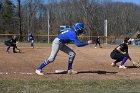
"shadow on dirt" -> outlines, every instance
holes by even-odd
[[[130,68],[137,68],[139,67],[133,66],[125,66],[129,69]]]
[[[78,74],[90,73],[103,74],[115,74],[119,72],[112,72],[106,71],[102,71],[98,70],[100,71],[78,71],[77,75]],[[50,72],[46,74],[67,74],[67,71],[65,71],[58,73],[54,72]]]
[[[106,71],[102,71],[98,70],[100,71],[79,71],[78,74],[85,73],[91,73],[104,74],[115,74],[119,72],[112,72]]]

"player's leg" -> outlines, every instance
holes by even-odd
[[[10,53],[9,52],[10,46],[8,46],[6,50],[6,52]]]
[[[122,56],[120,59],[121,53],[113,51],[112,53],[111,51],[110,57],[115,60],[115,61],[110,65],[114,67],[118,65],[115,65],[122,60]]]
[[[98,43],[100,48],[102,48],[100,41],[99,43]]]
[[[95,44],[95,48],[97,48],[97,41]]]
[[[124,66],[126,65],[124,65],[127,60],[129,57],[127,54],[121,56],[123,57],[120,65],[119,68],[124,68],[122,69],[128,68]]]
[[[34,40],[31,40],[31,47],[35,48],[34,47]]]
[[[121,65],[120,63],[119,68],[121,68],[125,69],[126,67],[124,65],[127,60],[129,57],[127,54],[123,54],[118,52],[112,52],[111,55],[112,59],[116,59],[115,63],[116,61],[116,63],[120,61],[121,61]]]
[[[78,72],[73,70],[72,71],[72,67],[74,59],[76,54],[72,49],[65,45],[61,48],[59,49],[69,55],[68,66],[68,74],[72,74],[72,73],[76,74]]]
[[[15,48],[19,51],[17,52],[21,53],[21,51],[17,46],[16,44]]]
[[[15,49],[16,49],[16,44],[11,44],[13,48],[13,53],[17,53]]]
[[[59,41],[60,40],[56,38],[53,42],[52,44],[52,48],[51,53],[49,58],[43,61],[41,65],[36,69],[36,73],[39,75],[44,75],[42,72],[42,70],[45,66],[54,61],[58,52],[60,48],[60,44],[61,45]]]
[[[8,42],[6,41],[3,43],[7,46],[8,46],[6,50],[6,52],[9,52],[9,50],[11,46],[12,45]]]
[[[116,64],[121,61],[120,59],[116,59],[111,65],[114,67],[118,65]]]

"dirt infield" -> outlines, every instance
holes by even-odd
[[[71,75],[63,74],[53,74],[49,72],[53,72],[58,69],[67,69],[68,59],[68,55],[67,55],[60,51],[57,56],[55,61],[47,66],[46,66],[43,71],[47,74],[43,76],[39,76],[34,73],[36,68],[49,56],[51,50],[51,46],[40,47],[36,47],[33,49],[29,47],[19,47],[22,51],[22,53],[12,53],[12,49],[11,49],[9,54],[5,52],[5,47],[3,46],[0,47],[0,79],[13,80],[13,79],[20,80],[35,80],[39,79],[43,80],[58,79],[139,79],[140,77],[140,68],[135,68],[129,60],[127,61],[126,65],[129,69],[119,69],[116,67],[111,67],[110,63],[111,64],[114,60],[113,61],[110,57],[110,52],[117,46],[113,45],[104,45],[103,48],[96,48],[96,49],[92,46],[81,47],[79,48],[73,45],[69,45],[76,53],[76,57],[74,62],[73,69],[78,71],[78,74]],[[133,60],[140,61],[140,50],[139,46],[129,46],[129,50],[130,54]]]

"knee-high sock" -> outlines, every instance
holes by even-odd
[[[68,66],[68,70],[71,70],[72,68],[73,63],[75,56],[70,57],[72,56],[69,57]]]
[[[127,56],[125,57],[124,57],[121,63],[121,65],[124,65],[128,58],[128,56]]]
[[[68,66],[68,70],[71,70],[72,68],[73,61],[70,62],[69,60]]]
[[[48,60],[46,60],[36,69],[41,70],[42,70],[45,66],[49,64],[51,62]]]

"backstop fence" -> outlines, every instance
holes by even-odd
[[[53,35],[41,34],[35,34],[33,35],[34,37],[34,41],[37,43],[52,43],[52,42],[57,35]],[[117,38],[118,37],[112,36],[107,36],[109,37],[101,36],[100,37],[101,43],[106,43],[110,44],[114,42]],[[15,35],[18,37],[18,40],[20,35],[18,34],[0,34],[0,42],[3,42],[8,39]],[[80,36],[78,37],[80,41],[88,41],[89,39],[93,40],[94,43],[95,41],[95,39],[99,36]],[[22,35],[23,41],[21,42],[28,42],[28,35]],[[106,41],[107,39],[107,43]]]
[[[33,37],[34,35],[34,39],[35,43],[52,43],[52,42],[57,35],[53,35],[41,34],[34,34]],[[124,39],[125,38],[121,38],[116,36],[107,36],[109,37],[103,36],[99,36],[102,44],[110,44],[117,45],[122,43]],[[14,36],[14,35],[18,37],[18,41],[19,41],[20,35],[18,34],[0,34],[0,41],[1,43],[7,40],[13,36]],[[84,43],[84,41],[93,40],[93,43],[95,43],[95,41],[98,36],[80,36],[78,37],[81,42],[83,41]],[[131,44],[134,45],[140,45],[140,39],[132,39]],[[22,35],[23,41],[21,42],[26,43],[28,42],[28,35]]]

